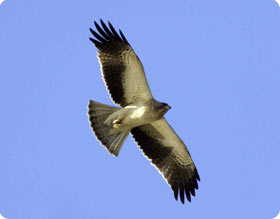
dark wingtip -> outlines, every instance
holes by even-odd
[[[172,186],[172,189],[174,193],[174,196],[175,200],[178,200],[178,187],[176,186]]]
[[[90,37],[89,36],[89,40],[93,43],[94,43],[95,46],[99,48],[100,47],[103,45],[98,41]]]
[[[95,21],[94,20],[94,24],[97,29],[101,28],[100,27],[99,24]]]
[[[192,185],[188,185],[184,187],[182,186],[178,186],[174,185],[171,187],[174,193],[174,197],[177,202],[178,200],[178,196],[180,196],[180,200],[183,205],[185,202],[185,197],[186,195],[186,200],[191,203],[191,197],[196,195],[195,190],[197,186],[198,189],[197,183],[195,180],[196,184]]]
[[[191,202],[191,197],[190,192],[186,190],[185,194],[186,193],[187,200],[190,202]]]
[[[108,34],[104,32],[104,31],[96,21],[94,21],[94,24],[97,30],[101,36],[100,37],[102,36],[106,42],[107,39],[108,40],[110,40],[110,38]],[[103,20],[102,22],[104,23]]]
[[[193,188],[198,190],[198,184],[196,180],[192,181],[195,182],[193,184]]]
[[[184,187],[180,187],[180,199],[182,203],[183,205],[184,203],[184,198],[185,200],[184,196],[185,197],[184,191]]]
[[[100,19],[101,27],[102,25],[103,29],[109,37],[113,39],[114,37],[112,33],[103,21],[104,20]]]
[[[96,32],[91,28],[89,28],[89,29],[91,33],[91,34],[95,36],[96,34]]]
[[[195,193],[195,189],[193,187],[190,191],[193,197],[194,195],[194,198],[196,194]]]
[[[93,38],[89,37],[89,40],[95,44],[95,40]]]
[[[100,23],[103,25],[105,25],[104,21],[100,18]]]
[[[117,40],[122,41],[122,40],[119,35],[116,31],[112,24],[111,25],[110,21],[108,21],[109,27],[114,36]]]
[[[197,169],[195,169],[195,176],[198,181],[200,181],[200,177],[198,173]]]
[[[119,32],[123,41],[127,44],[129,44],[126,38],[120,29],[119,28]]]
[[[104,21],[100,18],[100,24],[99,24],[95,21],[94,20],[94,25],[96,29],[96,31],[91,28],[89,28],[90,31],[92,35],[96,38],[95,42],[99,42],[98,46],[108,42],[116,40],[117,41],[121,41],[130,46],[130,45],[122,32],[119,29],[119,33],[117,32],[109,20],[107,26]],[[96,43],[93,44],[97,45]]]

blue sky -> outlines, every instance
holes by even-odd
[[[0,146],[0,213],[7,218],[35,219],[78,218],[88,219],[117,218],[188,218],[267,219],[274,218],[280,210],[280,112],[280,8],[274,0],[176,1],[121,1],[74,1],[6,0],[0,6],[0,94],[1,102],[0,127],[1,131]],[[94,45],[87,39],[90,35],[88,28],[93,26],[93,21],[100,18],[111,21],[115,28],[121,28],[133,48],[143,62],[150,87],[156,99],[169,103],[172,107],[165,117],[187,145],[199,171],[201,179],[196,197],[184,205],[175,201],[171,190],[158,172],[143,155],[129,136],[118,158],[111,156],[96,140],[89,126],[87,115],[87,102],[91,99],[108,104],[112,103],[103,83]]]

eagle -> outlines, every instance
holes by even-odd
[[[183,205],[186,198],[191,203],[191,196],[195,196],[195,190],[198,189],[199,174],[189,152],[184,143],[175,132],[164,117],[164,114],[171,108],[168,104],[155,100],[148,85],[143,66],[143,65],[120,29],[119,34],[108,20],[108,26],[100,18],[100,25],[95,20],[94,23],[96,30],[89,28],[93,36],[89,38],[98,50],[98,57],[104,81],[113,101],[121,107],[111,106],[90,100],[88,106],[88,113],[90,125],[97,139],[113,156],[118,156],[123,144],[129,133],[131,133],[134,139],[144,154],[158,170],[173,190],[175,199],[178,200],[178,194]]]

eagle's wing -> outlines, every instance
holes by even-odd
[[[143,65],[137,56],[121,31],[119,30],[120,36],[116,31],[109,21],[108,23],[109,29],[102,20],[100,20],[101,26],[94,22],[96,28],[99,33],[98,33],[91,29],[90,30],[95,39],[91,38],[90,39],[98,49],[98,56],[104,80],[114,102],[124,107],[130,104],[144,102],[152,98],[152,95],[149,88],[144,71]]]
[[[185,145],[182,141],[177,135],[164,118],[156,121],[149,124],[143,125],[132,129],[131,132],[134,138],[147,158],[154,164],[161,173],[171,187],[174,192],[175,199],[177,200],[179,193],[182,204],[184,202],[184,198],[186,194],[188,201],[191,201],[191,194],[195,197],[195,189],[198,189],[198,185],[197,180],[200,180],[199,175],[190,155]]]

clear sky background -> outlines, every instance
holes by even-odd
[[[6,0],[0,6],[0,127],[1,131],[0,146],[0,214],[9,219],[58,219],[161,218],[270,219],[275,217],[280,209],[280,12],[279,6],[272,0],[192,0],[178,1],[156,0],[131,1],[115,0],[100,1],[92,0],[78,1]],[[144,64],[148,81],[155,98],[173,106],[166,116],[172,126],[187,145],[201,177],[196,197],[184,205],[174,200],[173,193],[162,177],[144,156],[131,138],[127,139],[118,158],[111,156],[96,140],[89,126],[87,114],[88,99],[92,99],[108,104],[112,103],[103,83],[94,45],[88,39],[90,33],[88,29],[99,18],[110,20],[116,29],[121,28],[130,43]]]

